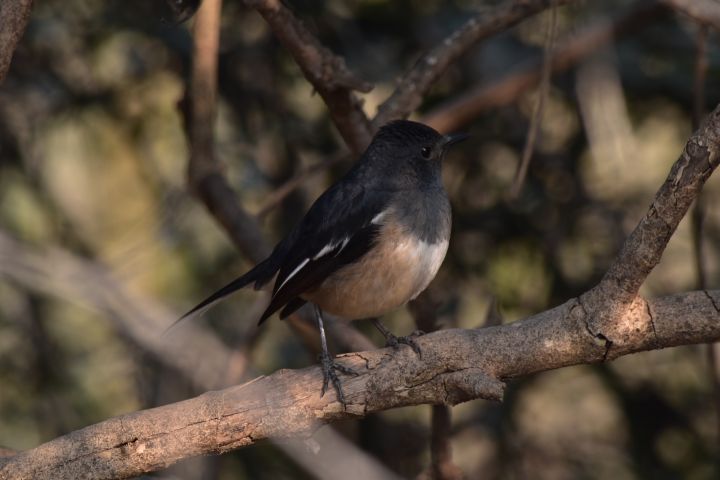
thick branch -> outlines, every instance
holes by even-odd
[[[512,103],[525,91],[538,83],[542,74],[542,59],[536,58],[523,63],[497,80],[470,90],[440,105],[426,114],[421,120],[441,132],[449,132],[458,129],[485,111]],[[580,32],[559,42],[552,55],[551,66],[553,72],[565,71],[579,61],[621,36],[629,32],[637,33],[638,29],[654,20],[658,14],[667,10],[655,1],[641,1],[611,21],[602,20]]]
[[[659,263],[665,248],[676,228],[699,193],[703,185],[720,162],[720,105],[705,120],[703,124],[688,141],[680,158],[674,164],[666,180],[657,193],[648,211],[625,242],[621,251],[609,268],[599,285],[580,297],[584,307],[595,312],[590,326],[591,331],[600,332],[620,317],[622,312],[634,302],[640,287],[653,268]],[[605,336],[614,343],[623,340]]]
[[[31,12],[33,0],[3,0],[0,3],[0,85],[5,77],[9,68],[14,51],[24,32]]]
[[[437,79],[445,72],[448,67],[472,46],[480,41],[507,29],[554,4],[560,6],[568,3],[572,0],[510,0],[489,13],[483,13],[472,18],[419,59],[416,63],[403,77],[392,95],[379,106],[377,115],[373,120],[373,127],[376,129],[391,120],[407,117],[410,113],[419,107],[424,96]]]
[[[570,365],[601,362],[606,358],[606,350],[586,328],[587,317],[576,298],[558,307],[514,324],[477,330],[449,330],[432,333],[417,339],[424,354],[420,358],[407,348],[394,352],[388,349],[348,354],[341,357],[342,362],[360,372],[360,376],[343,379],[349,410],[344,411],[332,391],[320,398],[319,389],[322,379],[319,367],[280,371],[239,386],[204,394],[189,400],[153,409],[126,414],[69,434],[13,457],[0,469],[0,479],[124,478],[160,469],[189,456],[220,453],[250,445],[267,438],[308,435],[321,424],[348,418],[359,418],[380,410],[418,404],[455,404],[475,398],[500,400],[504,388],[500,380]],[[609,334],[629,336],[621,349],[614,351],[616,356],[647,350],[720,340],[720,291],[688,293],[666,297],[647,302],[639,297]]]
[[[278,38],[293,57],[307,79],[323,99],[328,107],[331,117],[341,135],[351,150],[356,153],[361,153],[370,142],[370,124],[362,108],[362,103],[354,95],[352,91],[369,92],[373,86],[362,80],[349,71],[344,60],[322,45],[308,30],[304,25],[282,2],[275,0],[245,0],[246,5],[257,10],[271,27]]]

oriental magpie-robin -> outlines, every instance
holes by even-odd
[[[251,284],[257,289],[273,282],[271,301],[259,320],[259,324],[279,310],[281,318],[285,318],[307,302],[314,304],[321,340],[321,363],[324,377],[322,395],[331,380],[341,402],[345,406],[343,391],[335,370],[347,373],[355,373],[334,361],[328,352],[323,323],[322,310],[347,319],[360,319],[376,317],[398,308],[421,293],[435,276],[446,254],[451,228],[451,208],[441,180],[441,161],[448,146],[466,138],[465,134],[443,135],[421,123],[403,120],[392,122],[381,128],[359,160],[346,174],[319,197],[296,227],[276,246],[268,258],[200,303],[180,319],[199,313],[232,292]],[[410,337],[395,337],[375,319],[375,324],[391,346],[406,343],[419,353],[417,346]]]

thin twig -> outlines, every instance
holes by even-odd
[[[447,37],[438,45],[422,56],[400,81],[393,94],[378,107],[378,112],[372,122],[374,130],[392,120],[406,117],[419,107],[425,94],[440,76],[446,71],[448,67],[471,47],[480,41],[514,26],[523,20],[545,9],[553,2],[557,5],[570,3],[574,0],[529,0],[521,1],[509,0],[488,13],[483,13],[472,18]]]
[[[511,104],[525,91],[538,83],[542,75],[543,67],[542,58],[535,58],[523,63],[504,76],[488,84],[484,84],[438,106],[423,116],[420,120],[441,132],[450,132],[459,129],[487,110]],[[587,56],[611,42],[616,38],[630,32],[637,33],[638,29],[654,20],[659,15],[667,10],[655,1],[643,1],[639,2],[610,22],[603,20],[563,40],[553,53],[552,62],[552,72],[559,72],[569,68]]]
[[[516,172],[514,180],[509,193],[510,199],[516,199],[518,196],[524,184],[532,155],[535,148],[536,141],[542,120],[544,109],[544,105],[549,94],[552,68],[552,60],[554,40],[557,27],[557,7],[552,5],[550,9],[550,18],[548,19],[545,36],[543,63],[541,79],[528,133],[522,156],[521,161]]]

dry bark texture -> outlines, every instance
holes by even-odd
[[[342,355],[343,362],[362,374],[343,381],[349,408],[343,410],[332,391],[320,398],[321,371],[317,366],[295,371],[283,370],[247,383],[163,407],[131,413],[82,429],[6,459],[0,468],[0,479],[81,478],[125,478],[160,469],[181,459],[200,454],[220,453],[252,444],[265,438],[307,435],[322,424],[348,418],[358,418],[380,410],[418,404],[454,404],[477,398],[501,400],[505,379],[575,364],[601,362],[634,352],[720,340],[720,291],[702,291],[675,295],[649,301],[637,295],[638,288],[660,258],[670,236],[720,159],[720,105],[691,138],[645,215],[627,241],[618,258],[596,288],[557,307],[513,324],[474,330],[451,330],[436,332],[417,339],[424,354],[420,358],[409,349],[384,349]]]

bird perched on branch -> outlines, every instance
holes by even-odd
[[[443,135],[421,123],[403,120],[390,123],[381,128],[359,160],[349,172],[321,195],[294,229],[274,249],[268,258],[203,301],[178,320],[197,314],[228,295],[250,284],[258,289],[274,281],[270,303],[259,320],[259,324],[278,311],[283,319],[308,302],[313,303],[321,339],[321,363],[324,379],[322,390],[323,396],[331,380],[341,403],[345,405],[343,391],[335,370],[348,374],[356,373],[335,361],[328,352],[323,322],[322,310],[347,319],[362,319],[380,316],[401,306],[421,293],[435,276],[447,252],[451,223],[451,208],[441,180],[441,162],[448,147],[466,138],[465,134]],[[379,321],[373,320],[390,345],[407,344],[419,354],[419,348],[411,337],[395,337]]]

